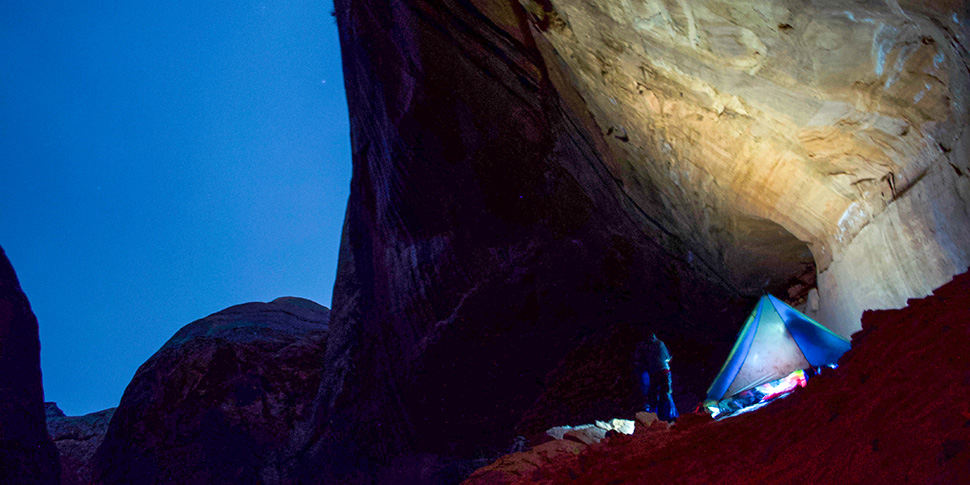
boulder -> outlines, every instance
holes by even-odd
[[[306,299],[282,298],[269,303],[250,303],[234,306],[184,326],[138,370],[124,394],[94,459],[94,479],[108,483],[137,483],[178,482],[279,483],[284,481],[298,450],[296,429],[311,416],[312,402],[318,388],[322,354],[327,336],[329,310]]]
[[[60,471],[57,450],[47,433],[40,363],[40,346],[37,320],[21,287],[14,270],[4,251],[0,247],[0,483],[58,483]]]
[[[648,428],[652,427],[655,423],[660,422],[659,418],[656,413],[641,411],[636,413],[635,418],[636,422],[643,426]]]
[[[589,445],[599,443],[607,437],[607,430],[594,426],[589,425],[577,427],[566,432],[563,437],[564,440],[578,441],[586,445]]]
[[[635,427],[635,421],[618,418],[614,418],[609,421],[597,421],[593,424],[587,424],[576,426],[560,426],[551,428],[545,431],[547,435],[558,440],[569,439],[578,440],[586,444],[598,443],[609,436],[608,433],[612,432],[629,435],[634,433]]]

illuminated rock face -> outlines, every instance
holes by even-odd
[[[800,264],[813,261],[817,265],[821,320],[846,337],[858,329],[863,309],[903,307],[907,298],[924,296],[970,264],[970,191],[967,150],[968,92],[966,5],[962,2],[856,2],[834,1],[783,3],[771,1],[605,1],[553,0],[527,3],[538,36],[548,42],[547,63],[562,62],[604,136],[617,163],[610,168],[627,192],[742,290],[753,291],[782,283]]]
[[[337,0],[355,163],[316,417],[304,469],[344,478],[382,467],[386,481],[432,469],[427,455],[467,457],[537,428],[623,415],[630,348],[647,331],[658,331],[675,355],[675,375],[710,383],[747,309],[736,297],[793,289],[797,298],[818,280],[821,321],[845,336],[858,329],[862,309],[902,306],[907,298],[925,294],[968,266],[968,187],[966,8],[961,4],[794,2],[637,1]],[[576,389],[577,378],[591,387]]]

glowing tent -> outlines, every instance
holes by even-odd
[[[780,300],[770,295],[765,295],[760,300],[740,331],[736,342],[725,363],[708,390],[706,403],[712,403],[757,387],[782,379],[799,370],[834,365],[850,347],[849,342]]]

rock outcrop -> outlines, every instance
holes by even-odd
[[[249,303],[231,307],[185,326],[140,367],[125,392],[94,459],[93,479],[106,483],[155,483],[172,481],[186,483],[279,483],[292,466],[298,440],[294,430],[309,418],[320,377],[322,352],[326,342],[329,309],[300,298],[281,298],[269,303]]]
[[[668,342],[691,343],[709,320],[741,314],[733,305],[736,295],[709,266],[627,195],[608,168],[616,163],[559,65],[548,66],[519,4],[506,2],[336,2],[351,116],[354,168],[334,296],[334,310],[319,400],[318,429],[307,457],[307,470],[348,481],[360,470],[388,469],[386,480],[428,472],[426,457],[469,458],[484,450],[507,449],[514,436],[542,430],[564,421],[532,419],[528,430],[516,427],[538,399],[556,403],[556,396],[541,397],[546,386],[546,378],[584,339],[611,345],[612,325],[627,324],[637,339],[654,329]],[[572,422],[586,422],[628,408],[629,384],[621,393],[594,394],[566,413]],[[597,366],[610,383],[629,374],[629,356],[619,355],[617,365]],[[729,343],[731,329],[719,339]],[[671,345],[674,354],[686,347]],[[684,361],[685,366],[708,364]]]
[[[40,346],[37,320],[20,285],[15,272],[4,251],[0,247],[0,483],[57,483],[59,479],[58,453],[47,432],[45,417],[40,361]]]
[[[632,436],[618,436],[590,445],[558,441],[507,456],[473,474],[466,483],[636,483],[676,481],[686,483],[965,483],[970,477],[970,355],[970,273],[961,275],[923,300],[911,300],[905,309],[865,312],[862,331],[853,335],[853,346],[835,371],[810,380],[808,386],[757,411],[715,422],[705,415],[686,415],[668,430],[666,426],[638,427]]]
[[[93,483],[93,478],[91,465],[94,454],[102,442],[110,421],[116,408],[112,408],[80,416],[67,416],[52,402],[46,402],[45,406],[47,422],[47,428],[60,456],[61,476],[61,485],[79,485]]]

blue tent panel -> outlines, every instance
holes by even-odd
[[[728,388],[734,380],[741,368],[747,355],[758,329],[758,322],[764,309],[764,299],[762,299],[751,314],[739,333],[736,342],[725,363],[708,390],[707,399],[718,400],[722,399]]]
[[[739,333],[737,340],[722,368],[708,390],[707,400],[720,401],[733,386],[732,393],[741,391],[773,378],[779,378],[802,367],[815,367],[837,363],[838,359],[851,347],[849,342],[773,296],[765,295],[760,300]],[[757,340],[759,348],[751,349],[763,325],[765,334],[763,339]],[[744,377],[742,382],[734,382],[742,372]]]
[[[814,367],[835,364],[839,359],[851,347],[850,342],[819,324],[773,296],[768,295],[772,305],[786,323],[787,328],[797,343],[806,359]]]

